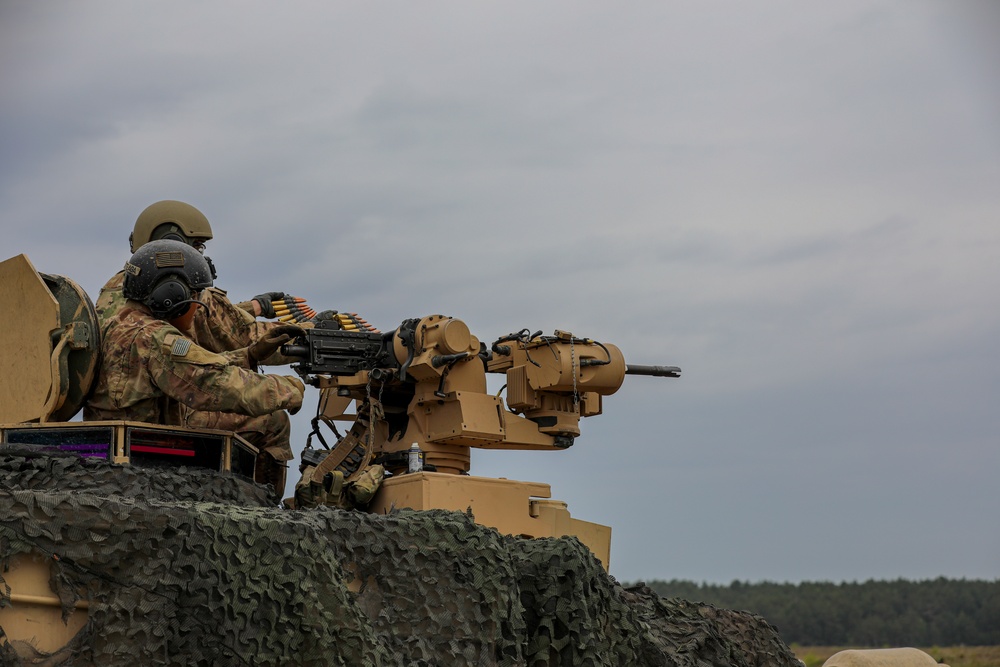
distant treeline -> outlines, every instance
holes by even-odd
[[[1000,645],[1000,581],[938,579],[922,581],[867,581],[863,583],[746,583],[735,581],[728,585],[701,584],[680,580],[647,582],[648,586],[662,596],[707,603],[723,608],[752,611],[776,626],[783,641],[787,644],[853,646],[909,646]]]

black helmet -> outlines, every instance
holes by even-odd
[[[206,258],[196,250],[183,242],[171,240],[157,240],[148,243],[139,248],[126,264],[123,293],[126,298],[144,303],[159,318],[170,320],[182,315],[193,300],[194,293],[213,285],[212,273]]]

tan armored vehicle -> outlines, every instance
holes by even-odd
[[[272,492],[253,482],[255,448],[232,433],[127,422],[70,421],[82,406],[98,365],[99,331],[93,307],[83,290],[66,278],[38,273],[23,254],[0,263],[0,311],[20,315],[0,331],[0,660],[4,664],[673,664],[792,665],[795,660],[770,627],[756,616],[660,599],[646,589],[623,589],[605,573],[610,554],[610,528],[572,518],[565,504],[551,499],[548,484],[471,476],[471,448],[561,449],[580,434],[579,418],[602,413],[602,397],[615,393],[628,372],[677,377],[679,368],[627,366],[618,348],[560,331],[549,337],[522,331],[483,346],[460,319],[436,315],[405,321],[391,333],[319,325],[285,348],[297,370],[321,395],[291,510],[278,508]],[[389,472],[372,498],[350,494],[362,475],[376,467]],[[487,372],[505,375],[506,399],[486,391]],[[320,426],[326,425],[336,438],[329,448]],[[344,511],[347,503],[369,511]]]
[[[18,314],[16,325],[2,328],[0,363],[0,447],[22,447],[72,453],[81,457],[102,459],[113,463],[149,466],[170,465],[191,465],[252,476],[256,450],[237,435],[224,432],[200,431],[132,422],[69,422],[80,410],[96,374],[99,361],[99,327],[94,307],[86,293],[68,277],[38,273],[24,254],[0,263],[0,310]],[[32,639],[40,650],[52,651],[66,644],[86,623],[87,602],[81,600],[74,605],[80,610],[63,621],[60,600],[49,587],[50,566],[43,554],[33,553],[14,557],[4,578],[11,589],[8,606],[0,608],[0,627],[11,641]]]

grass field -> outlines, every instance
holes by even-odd
[[[929,654],[940,663],[944,663],[952,667],[1000,667],[1000,646],[956,646],[952,647],[917,647]],[[790,647],[798,659],[805,663],[806,667],[819,667],[832,655],[848,647],[804,646],[794,644]]]

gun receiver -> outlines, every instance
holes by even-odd
[[[323,321],[316,327],[305,331],[305,338],[282,347],[282,353],[288,356],[302,359],[293,366],[300,375],[307,378],[323,375],[344,376],[391,366],[394,362],[391,337],[396,332],[382,333],[325,328]]]
[[[617,392],[626,374],[679,377],[679,367],[627,365],[619,348],[557,330],[551,337],[523,331],[498,338],[488,350],[459,319],[438,315],[406,320],[396,330],[385,333],[340,330],[321,326],[306,330],[304,336],[281,348],[284,354],[302,359],[292,366],[307,382],[321,389],[319,418],[332,426],[332,421],[354,421],[350,433],[343,437],[355,447],[367,444],[381,463],[395,474],[406,469],[406,451],[417,444],[429,469],[460,474],[470,471],[470,447],[505,449],[565,449],[580,435],[579,419],[602,413],[602,397]],[[487,392],[486,373],[505,374],[506,400]],[[345,414],[352,400],[356,403],[356,415]]]

